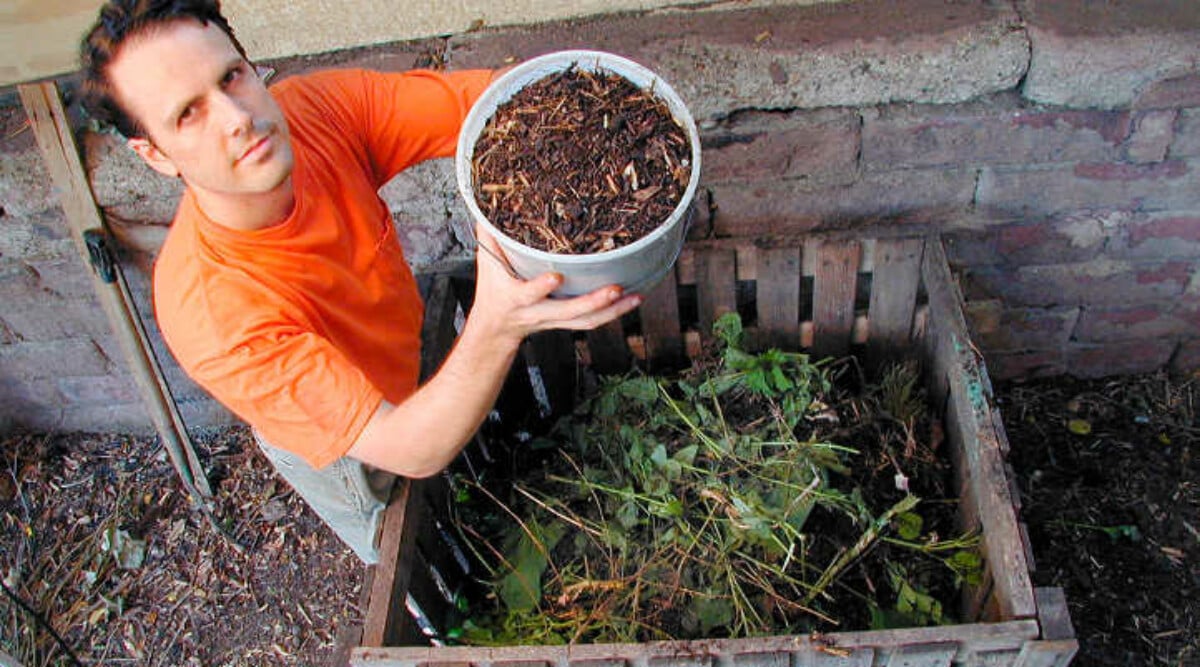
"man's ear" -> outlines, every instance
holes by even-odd
[[[147,138],[133,138],[127,140],[127,145],[136,153],[153,169],[166,176],[174,178],[180,175],[179,171],[171,160]]]

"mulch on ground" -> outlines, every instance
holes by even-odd
[[[54,628],[82,664],[167,666],[272,665],[322,665],[331,662],[339,632],[350,631],[363,615],[357,607],[365,569],[284,482],[277,480],[246,429],[231,429],[198,444],[216,494],[210,514],[193,509],[156,438],[84,435],[16,435],[0,440],[0,575],[8,588]],[[30,666],[76,664],[31,613],[6,595],[0,595],[0,648]]]
[[[1061,378],[999,387],[998,398],[1012,448],[1010,459],[1016,469],[1036,564],[1034,585],[1063,586],[1081,648],[1073,664],[1089,666],[1129,665],[1200,666],[1200,459],[1199,380],[1172,379],[1164,373],[1141,376],[1084,381]]]

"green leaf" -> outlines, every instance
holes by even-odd
[[[661,468],[665,466],[668,460],[668,457],[665,445],[660,443],[655,448],[651,454],[650,459],[657,467]]]
[[[685,466],[693,466],[699,449],[699,445],[690,445],[675,452],[672,457],[676,461]]]
[[[565,528],[560,524],[553,524],[544,528],[536,522],[530,522],[526,524],[533,536],[523,531],[517,544],[515,552],[508,560],[513,566],[513,570],[500,580],[498,594],[507,608],[516,611],[529,611],[536,607],[542,596],[541,577],[548,565],[547,555],[554,547],[565,532]]]
[[[702,634],[708,636],[713,629],[723,627],[733,621],[734,615],[733,604],[727,599],[716,597],[697,597],[692,598],[691,610],[699,620]]]
[[[713,323],[713,334],[729,348],[739,348],[743,334],[743,326],[739,315],[735,312],[723,314]]]
[[[914,512],[902,512],[894,517],[893,522],[896,526],[899,535],[902,539],[911,541],[919,538],[923,527],[923,518],[918,514]]]
[[[1078,435],[1089,435],[1092,431],[1092,427],[1089,421],[1082,419],[1072,419],[1067,423],[1068,430],[1072,433]]]

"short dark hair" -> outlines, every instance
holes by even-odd
[[[227,35],[240,55],[247,58],[244,49],[235,36],[226,18],[221,14],[219,0],[109,0],[100,10],[97,21],[84,38],[81,45],[82,97],[83,106],[96,121],[112,125],[127,138],[144,137],[145,132],[139,121],[121,107],[108,75],[108,67],[123,45],[131,38],[177,21],[194,20],[204,25],[212,23]]]

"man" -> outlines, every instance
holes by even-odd
[[[84,104],[95,117],[113,123],[138,155],[156,171],[182,180],[186,188],[154,272],[155,311],[166,342],[185,370],[201,385],[251,425],[264,452],[280,472],[367,564],[376,561],[374,538],[383,504],[367,473],[374,469],[415,477],[434,475],[451,462],[489,412],[524,336],[551,328],[588,329],[607,323],[636,307],[641,300],[613,286],[568,301],[547,298],[562,280],[552,273],[525,282],[514,278],[486,253],[478,254],[476,298],[457,343],[441,368],[424,386],[417,386],[422,305],[377,189],[404,168],[424,159],[451,155],[466,111],[494,76],[490,71],[383,73],[349,70],[324,72],[287,79],[266,90],[214,0],[110,0],[83,44]],[[502,249],[480,228],[478,240],[499,257]]]

